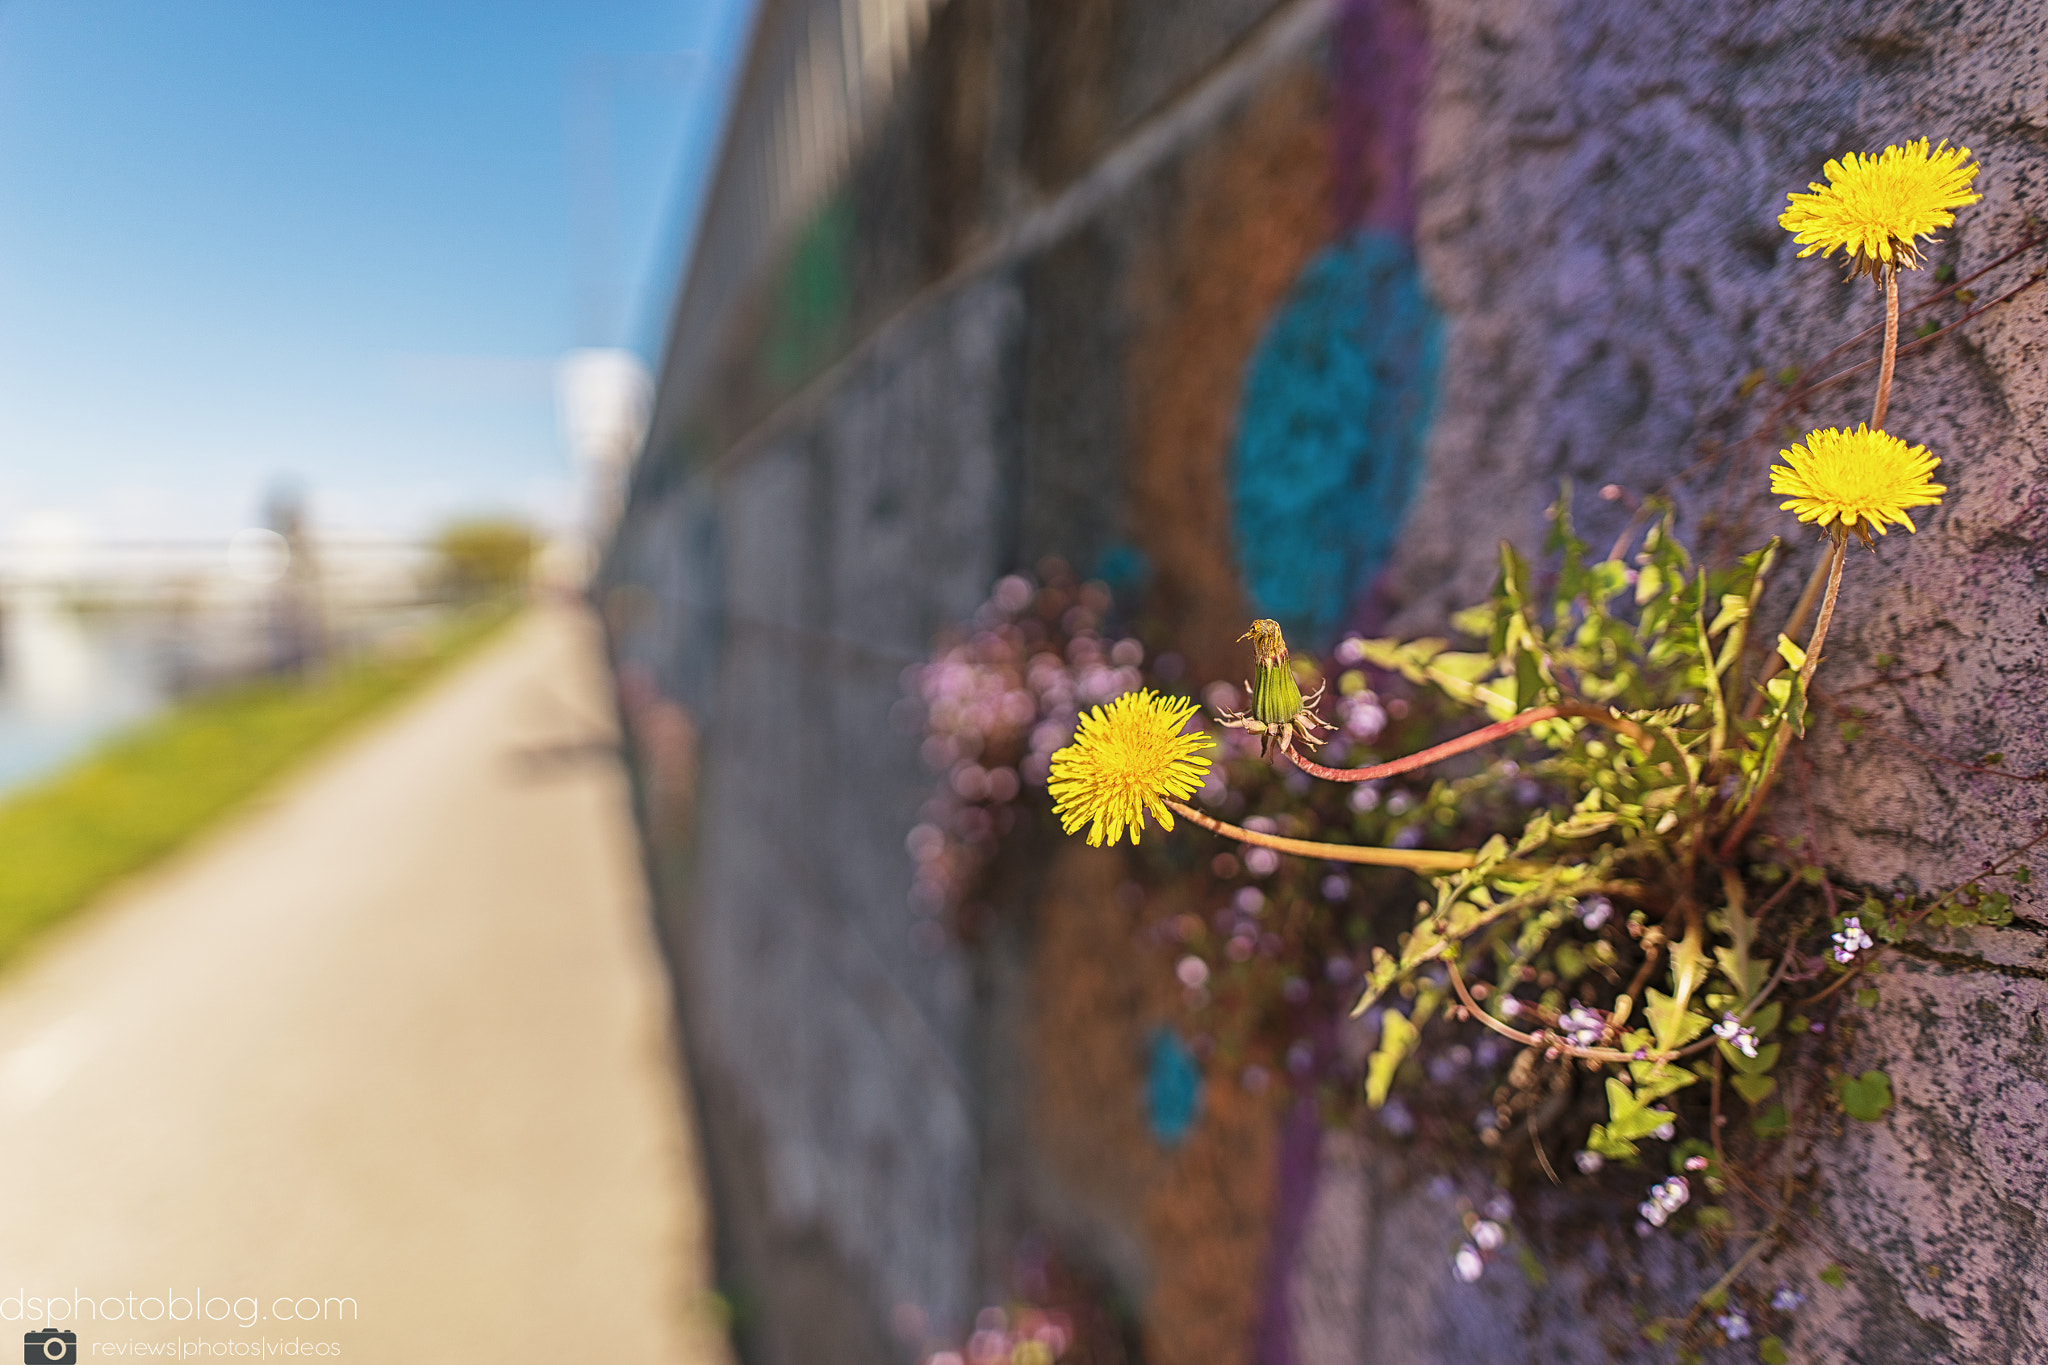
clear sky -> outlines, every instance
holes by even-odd
[[[59,512],[106,536],[220,535],[252,522],[268,489],[284,481],[304,488],[316,520],[337,529],[415,532],[457,512],[516,509],[554,519],[569,515],[571,472],[553,409],[553,362],[570,347],[622,344],[653,361],[752,6],[743,0],[0,0],[0,533]]]

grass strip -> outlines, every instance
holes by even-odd
[[[82,907],[108,886],[170,853],[328,742],[468,654],[517,614],[515,608],[503,605],[472,608],[438,626],[418,648],[345,659],[308,679],[250,681],[191,697],[110,740],[63,770],[0,799],[0,961],[9,957],[36,932]]]

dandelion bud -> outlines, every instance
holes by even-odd
[[[1249,639],[1254,643],[1257,669],[1253,690],[1252,716],[1269,726],[1285,726],[1292,722],[1302,709],[1302,697],[1289,662],[1289,654],[1279,625],[1273,620],[1257,620],[1240,640]]]
[[[1271,619],[1258,619],[1240,639],[1252,641],[1255,650],[1256,676],[1250,687],[1252,703],[1248,711],[1241,713],[1223,712],[1224,724],[1262,736],[1262,749],[1269,757],[1275,744],[1287,751],[1297,738],[1311,745],[1320,742],[1314,731],[1332,728],[1311,709],[1322,690],[1305,701],[1289,661],[1289,653],[1279,624]]]

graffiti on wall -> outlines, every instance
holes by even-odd
[[[1259,345],[1249,366],[1232,463],[1233,530],[1246,589],[1259,614],[1275,618],[1302,643],[1325,648],[1350,616],[1353,604],[1388,558],[1420,479],[1441,343],[1441,319],[1425,293],[1411,244],[1383,229],[1362,228],[1319,253],[1301,275]]]
[[[1413,247],[1415,122],[1426,61],[1421,20],[1409,0],[1351,0],[1335,29],[1331,51],[1331,193],[1338,238],[1308,261],[1265,331],[1247,367],[1230,468],[1233,539],[1251,605],[1307,645],[1327,648],[1389,557],[1421,477],[1442,344],[1442,321],[1425,288]]]

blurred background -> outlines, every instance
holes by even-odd
[[[447,587],[436,539],[457,521],[522,525],[572,578],[610,513],[618,468],[637,446],[670,295],[685,253],[750,7],[736,4],[535,7],[514,19],[494,6],[288,14],[250,6],[8,6],[0,16],[1,159],[8,193],[0,204],[0,356],[0,578],[8,595],[0,782],[16,782],[165,697],[212,679],[285,665],[296,651],[357,645]],[[317,597],[330,641],[286,641],[279,613],[308,612]]]
[[[1554,1186],[1490,1124],[1500,1051],[1439,1026],[1383,1110],[1360,1100],[1380,1016],[1348,1019],[1358,973],[1424,893],[1406,874],[1344,873],[1180,832],[1135,854],[1059,838],[1043,783],[1080,710],[1144,683],[1232,706],[1248,618],[1270,615],[1344,693],[1329,711],[1358,761],[1420,745],[1433,721],[1343,644],[1354,634],[1436,633],[1491,585],[1501,538],[1534,550],[1561,485],[1587,539],[1604,545],[1656,493],[1709,555],[1769,522],[1752,429],[1818,355],[1877,315],[1771,225],[1784,199],[1840,151],[1941,135],[1977,149],[1988,199],[1941,246],[1958,279],[2025,237],[2048,76],[2034,8],[1785,0],[1622,7],[1541,0],[630,0],[326,5],[0,0],[0,1172],[0,1331],[74,1330],[82,1353],[347,1354],[356,1358],[979,1365],[1267,1365],[1660,1358],[1630,1328],[1646,1285],[1684,1301],[1723,1269],[1616,1220],[1629,1172]],[[1815,1360],[2023,1359],[2037,1344],[2039,1166],[2025,1105],[1962,1134],[1878,1124],[1815,1158],[1863,1202],[1813,1211],[1861,1298],[1816,1300],[1792,1339]],[[1964,477],[1899,578],[1897,536],[1830,642],[1911,663],[1932,635],[2040,644],[2024,602],[1974,585],[2035,580],[2041,519],[2028,426],[2048,417],[2031,352],[2044,305],[2034,294],[1915,357],[1895,410],[1940,425]],[[1859,870],[1940,881],[2042,811],[2028,787],[1989,823],[1912,761],[1818,746],[1818,817]],[[1329,801],[1236,752],[1200,798],[1227,813],[1379,840],[1437,839],[1420,785]],[[2048,768],[2042,740],[1980,729],[2042,703],[2026,662],[1913,694],[1921,743]],[[2030,1004],[1987,979],[1939,977],[1863,1043],[1919,1057],[1915,1020],[1992,1020],[2013,1039]],[[1930,1277],[1896,1210],[1918,1206],[1985,1230]],[[1804,409],[1832,423],[1868,399],[1848,384]]]
[[[600,649],[574,604],[611,526],[649,415],[653,374],[752,16],[749,2],[279,6],[0,3],[0,972],[0,1152],[23,1192],[0,1217],[1,1330],[69,1329],[94,1348],[395,1357],[424,1348],[453,1359],[554,1359],[564,1323],[612,1325],[618,1359],[722,1359],[666,986],[650,937]]]

